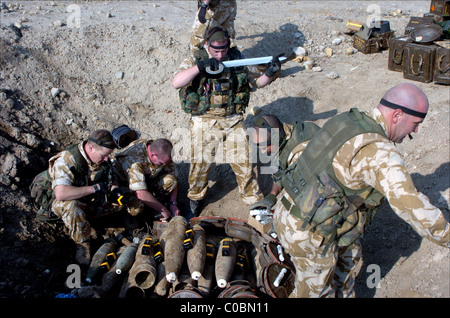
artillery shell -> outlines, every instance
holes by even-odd
[[[134,258],[134,262],[130,268],[121,290],[120,297],[131,298],[145,298],[145,291],[154,285],[157,277],[156,264],[153,255],[152,247],[148,244],[148,240],[144,237],[136,248],[136,253]]]
[[[202,274],[205,263],[206,255],[206,242],[205,231],[200,225],[196,224],[193,227],[194,234],[193,247],[187,251],[187,263],[192,279],[197,280]]]
[[[165,278],[165,259],[157,264],[157,279],[154,291],[158,296],[163,297],[167,294],[170,286],[170,284]],[[165,249],[166,236],[166,232],[164,231],[160,237],[159,243],[162,250],[164,251]]]
[[[152,256],[152,252],[151,247],[142,248],[148,243],[146,240],[142,240],[142,241],[137,249],[135,260],[130,270],[129,275],[129,280],[132,284],[144,289],[144,290],[149,288],[153,286],[156,280],[157,273],[155,260]],[[149,248],[150,254],[145,254],[147,249]]]
[[[99,294],[103,296],[107,296],[119,280],[120,276],[116,272],[116,266],[117,262],[116,262],[107,273],[104,274],[101,281],[101,285],[95,287],[98,287]],[[120,258],[120,256],[125,250],[127,246],[121,246],[117,252],[117,257]]]
[[[157,271],[158,276],[158,280],[159,280],[155,287],[155,293],[159,296],[164,297],[167,293],[169,289],[170,284],[165,277],[165,270],[166,272],[165,265],[165,261],[161,262],[163,263],[158,264]]]
[[[220,243],[216,259],[215,266],[215,274],[218,287],[224,288],[232,276],[236,261],[237,252],[237,248],[235,242],[230,238],[224,238]]]
[[[184,217],[180,216],[176,216],[170,220],[167,228],[165,232],[165,245],[164,249],[165,259],[165,268],[166,278],[169,283],[173,283],[176,279],[179,271],[182,265],[185,254],[185,249],[183,245],[185,234],[187,227],[187,221]]]
[[[116,273],[120,275],[121,273],[130,269],[134,262],[136,253],[137,252],[138,244],[134,243],[129,246],[127,246],[127,247],[117,260],[116,265]]]
[[[104,263],[105,259],[107,255],[116,251],[117,247],[117,243],[115,240],[109,239],[98,249],[92,258],[92,260],[88,270],[87,275],[86,282],[88,283],[92,283],[100,272],[100,267],[102,263]]]
[[[213,287],[213,285],[215,278],[215,269],[216,247],[216,243],[208,237],[206,240],[206,257],[205,264],[202,275],[197,282],[197,286],[199,290],[201,290],[204,295],[208,295]]]

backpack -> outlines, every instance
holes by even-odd
[[[52,180],[47,169],[35,176],[29,188],[31,196],[34,200],[34,207],[37,211],[36,219],[46,222],[53,222],[59,219],[52,211],[52,205],[55,198],[54,192],[52,188]],[[74,144],[66,149],[68,151],[75,157],[76,166],[73,170],[75,175],[82,175],[86,173],[88,168],[86,161],[78,149],[78,145]]]

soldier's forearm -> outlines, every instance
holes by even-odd
[[[61,201],[75,200],[78,199],[82,198],[95,192],[93,186],[86,186],[80,187],[65,185],[59,185],[54,188],[55,196],[56,200]]]
[[[162,213],[164,212],[168,213],[169,211],[165,208],[163,204],[160,203],[149,191],[145,190],[140,190],[136,191],[136,197],[149,207],[157,211]]]
[[[200,72],[196,64],[188,69],[180,71],[175,75],[172,82],[172,86],[176,89],[179,89],[187,85],[193,81],[193,80]]]
[[[267,75],[263,74],[257,80],[257,87],[260,88],[261,88],[267,85],[271,82],[272,78],[268,77]]]

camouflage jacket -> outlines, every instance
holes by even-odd
[[[147,146],[151,144],[152,140],[139,139],[131,143],[126,149],[115,156],[116,162],[116,173],[120,181],[128,183],[129,188],[133,191],[142,190],[148,190],[147,180],[157,178],[164,175],[171,175],[173,180],[176,180],[176,174],[174,162],[161,166],[157,166],[152,163],[148,155]]]
[[[49,175],[52,179],[52,189],[59,185],[80,186],[90,185],[102,181],[107,183],[107,177],[104,173],[105,169],[105,164],[95,164],[90,161],[84,150],[85,141],[78,145],[78,149],[85,160],[87,164],[87,175],[80,176],[76,176],[75,168],[78,164],[74,156],[67,150],[61,152],[49,159]]]

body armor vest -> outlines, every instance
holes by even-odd
[[[339,149],[349,140],[358,135],[368,133],[378,133],[381,141],[387,138],[383,129],[375,120],[363,113],[359,112],[355,107],[348,112],[342,113],[327,121],[324,125],[313,137],[297,161],[286,168],[277,172],[276,176],[296,205],[292,206],[286,198],[282,199],[284,205],[295,216],[303,221],[302,230],[318,231],[323,236],[329,247],[335,240],[339,246],[350,246],[362,234],[367,223],[373,216],[377,207],[381,204],[383,196],[380,192],[369,186],[358,190],[354,190],[346,187],[337,179],[332,164],[334,158]],[[356,153],[360,149],[354,149]],[[366,145],[362,143],[361,148]]]
[[[224,117],[234,114],[239,114],[244,112],[249,103],[250,89],[248,81],[246,67],[234,67],[232,68],[225,68],[222,73],[215,75],[209,74],[198,76],[188,85],[179,90],[179,96],[182,109],[187,113],[194,115],[201,115],[208,112],[215,113],[211,108],[223,108],[224,112],[220,115]],[[240,59],[242,54],[235,48],[229,48],[229,60]],[[204,60],[209,58],[206,50],[203,49],[195,52],[195,56],[196,60]]]

